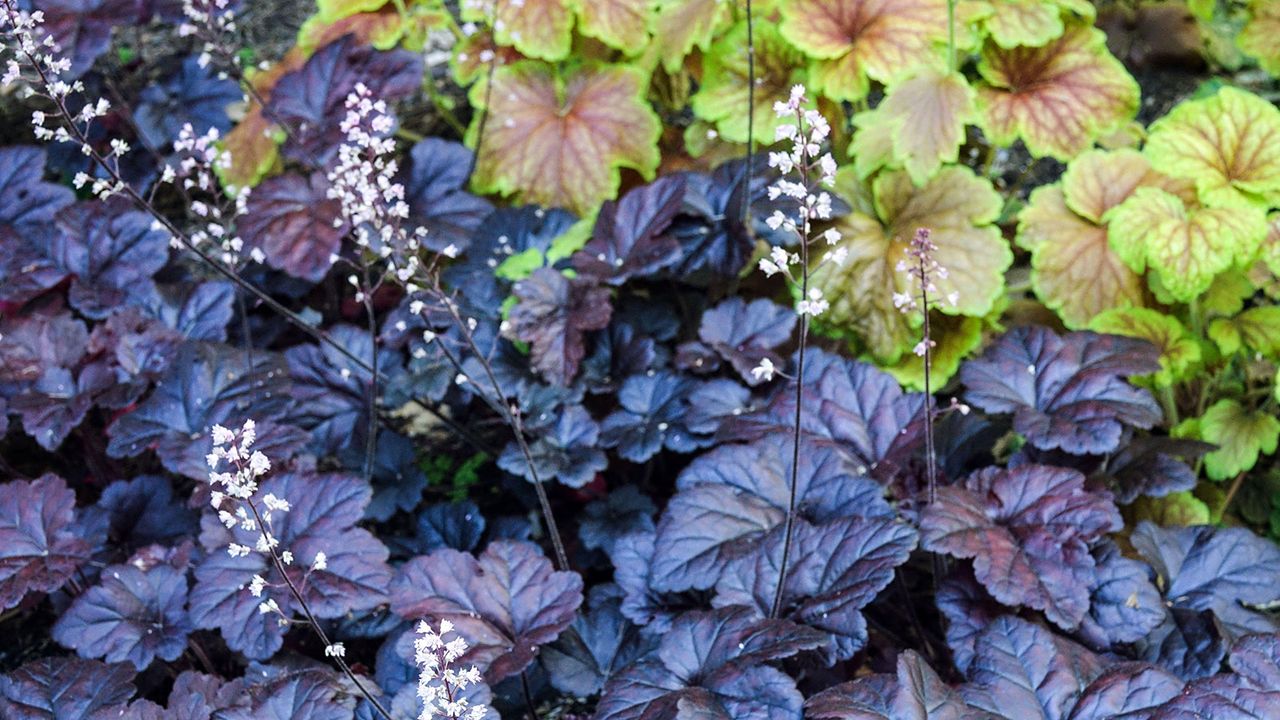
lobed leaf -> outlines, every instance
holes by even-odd
[[[47,474],[32,481],[16,480],[0,485],[0,608],[7,609],[18,605],[29,592],[51,592],[61,587],[89,557],[90,545],[78,537],[75,526],[75,495],[57,475]]]
[[[0,714],[10,720],[100,720],[125,714],[127,701],[134,695],[133,672],[124,666],[105,664],[97,661],[72,658],[46,657],[28,663],[8,674],[0,676]]]
[[[343,216],[340,200],[329,197],[330,183],[323,171],[317,171],[309,175],[290,173],[270,178],[263,182],[249,195],[244,214],[236,226],[247,246],[262,249],[268,265],[294,276],[317,283],[324,278],[341,248],[341,241],[349,230]]]

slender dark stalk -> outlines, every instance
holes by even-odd
[[[484,102],[478,122],[476,138],[470,165],[467,172],[467,179],[468,185],[476,168],[481,151],[485,132],[489,118],[494,74],[498,61],[498,55],[495,49],[489,61],[486,73],[486,82],[484,94]]]
[[[268,552],[274,566],[302,611],[309,625],[327,649],[333,644],[313,613],[307,601],[286,571],[286,567],[273,545],[267,542]],[[393,720],[390,714],[379,701],[364,685],[342,656],[331,656],[335,663],[370,704],[385,720]],[[268,526],[255,503],[250,498],[245,501],[262,532],[266,534]]]
[[[481,397],[487,401],[494,410],[500,414],[511,429],[526,465],[538,499],[541,512],[555,553],[558,569],[564,571],[571,569],[544,483],[539,474],[525,435],[519,408],[505,401],[502,386],[493,370],[490,360],[480,349],[473,336],[469,325],[457,310],[456,303],[436,284],[431,287],[434,297],[449,313],[455,326],[459,329],[467,349],[478,361],[493,394],[491,398],[481,392]],[[440,339],[440,347],[452,364],[457,368],[460,375],[465,375],[460,361],[448,349],[446,344]]]
[[[923,390],[925,406],[924,415],[924,422],[926,453],[926,471],[928,502],[932,505],[936,499],[937,476],[936,455],[934,432],[934,414],[931,387],[932,340],[930,323],[928,283],[924,281],[921,285],[921,292],[923,323],[923,370]],[[923,275],[923,260],[921,260],[922,273]]]
[[[534,704],[530,686],[527,677],[527,672],[523,671],[520,674],[522,692],[528,714],[530,720],[537,720],[537,712]]]
[[[377,402],[379,387],[379,372],[371,372],[367,401],[367,411],[368,415],[364,465],[364,477],[372,483],[377,445],[377,429],[378,425]],[[364,269],[363,306],[365,310],[371,349],[370,363],[373,368],[378,368],[378,343],[376,315],[372,297],[375,289],[370,282],[370,277],[367,264]]]
[[[795,406],[791,464],[788,487],[788,505],[784,523],[783,547],[778,579],[769,617],[780,618],[793,537],[799,466],[804,393],[804,376],[809,318],[808,312],[800,312],[799,317],[799,343],[795,376]],[[811,226],[810,209],[803,201],[800,205],[800,212],[803,220],[800,228],[800,296],[802,300],[808,299],[809,285],[809,246]],[[810,187],[809,165],[812,160],[805,150],[797,166],[801,175],[801,182],[805,188]],[[803,134],[805,130],[802,111],[797,111],[797,132]]]

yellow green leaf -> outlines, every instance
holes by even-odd
[[[488,3],[462,3],[462,20],[487,24],[491,27],[497,43],[504,46],[513,47],[526,56],[551,61],[560,60],[567,57],[571,48],[574,14],[567,0],[494,0],[491,10],[484,7]]]
[[[748,49],[745,24],[739,24],[717,41],[703,58],[703,82],[691,99],[691,107],[697,116],[715,124],[720,137],[731,142],[746,143],[748,130]],[[756,141],[765,144],[773,143],[775,128],[787,119],[778,117],[773,108],[774,99],[785,97],[792,85],[803,82],[803,55],[783,39],[775,27],[760,22],[754,29],[756,87],[754,113],[754,131]]]
[[[1031,252],[1032,286],[1041,302],[1058,313],[1067,327],[1074,329],[1084,327],[1097,315],[1105,310],[1145,304],[1142,277],[1130,269],[1110,247],[1103,215],[1124,200],[1140,185],[1162,182],[1140,153],[1130,150],[1108,151],[1090,150],[1073,159],[1059,183],[1038,188],[1031,194],[1028,205],[1019,215],[1017,244]]]
[[[1155,168],[1169,175],[1195,181],[1202,203],[1224,207],[1265,207],[1267,203],[1280,203],[1280,109],[1251,93],[1225,86],[1209,98],[1184,102],[1152,125],[1145,151]]]
[[[930,371],[931,388],[935,391],[946,383],[957,372],[962,361],[981,345],[983,322],[981,318],[945,315],[934,311],[931,317],[931,334],[937,343],[930,355],[931,364]],[[924,359],[913,352],[903,353],[898,363],[884,367],[899,383],[912,390],[924,390]]]
[[[1280,4],[1272,0],[1252,0],[1249,7],[1250,19],[1237,37],[1237,45],[1241,51],[1255,58],[1261,67],[1274,77],[1280,77]]]
[[[1149,308],[1133,307],[1108,310],[1094,318],[1088,325],[1088,329],[1101,333],[1120,335],[1145,339],[1160,349],[1160,370],[1149,377],[1156,387],[1167,387],[1186,378],[1201,360],[1200,346],[1178,319]]]
[[[585,64],[562,73],[538,61],[523,61],[496,69],[490,99],[489,115],[472,182],[479,191],[515,196],[522,202],[564,207],[581,214],[617,194],[621,167],[630,167],[651,180],[659,161],[657,142],[660,131],[659,120],[644,99],[645,75],[625,66]],[[480,112],[468,132],[468,144],[476,144]],[[481,106],[485,93],[472,90],[472,103]]]
[[[865,180],[876,171],[894,163],[894,124],[887,116],[883,105],[855,114],[853,120],[855,131],[847,152],[854,158],[854,168],[858,178]]]
[[[1260,259],[1274,275],[1280,275],[1280,211],[1270,213],[1267,219],[1267,233],[1263,243]]]
[[[299,30],[296,46],[309,55],[316,49],[348,34],[354,34],[358,41],[381,50],[388,50],[399,44],[409,25],[394,7],[387,7],[380,10],[355,13],[329,19],[322,13],[309,18]],[[439,20],[445,19],[448,15],[440,15]]]
[[[1131,505],[1133,516],[1131,525],[1143,520],[1150,521],[1164,527],[1180,527],[1209,524],[1211,520],[1210,509],[1205,503],[1190,492],[1177,492],[1160,498],[1146,496],[1140,497]]]
[[[685,58],[695,46],[705,51],[710,47],[713,37],[731,21],[729,5],[721,0],[657,0],[657,7],[652,19],[653,46],[666,72],[675,73],[682,69]]]
[[[648,23],[653,7],[653,0],[575,0],[575,8],[579,20],[578,29],[584,35],[595,38],[629,55],[636,55],[644,49],[649,37]]]
[[[320,19],[323,24],[330,24],[337,20],[357,14],[374,11],[388,4],[389,0],[316,0],[317,12],[313,19]]]
[[[895,309],[892,294],[911,290],[907,274],[897,267],[916,228],[928,227],[938,248],[935,258],[949,273],[936,281],[940,300],[955,292],[956,305],[942,304],[940,309],[948,314],[984,317],[1003,292],[1003,274],[1012,261],[1012,253],[994,223],[1000,212],[1001,199],[989,182],[963,167],[947,166],[921,187],[916,187],[904,171],[883,172],[873,180],[874,214],[854,211],[836,223],[850,256],[843,268],[828,263],[815,270],[811,281],[822,290],[832,304],[824,319],[856,335],[867,352],[880,363],[894,363],[918,341],[918,319]],[[847,167],[838,176],[837,187],[859,184]]]
[[[1243,347],[1267,357],[1280,357],[1280,306],[1262,306],[1248,309],[1229,319],[1223,318],[1214,320],[1209,327],[1209,335],[1215,342],[1224,355],[1235,354]]]
[[[1064,30],[1060,9],[1054,2],[1043,0],[991,0],[993,12],[986,20],[986,28],[995,42],[1003,48],[1026,47],[1039,47],[1060,36]]]
[[[1257,291],[1257,287],[1243,270],[1234,268],[1218,275],[1199,301],[1200,310],[1204,318],[1212,318],[1218,316],[1231,316],[1243,309],[1245,300],[1252,296]]]
[[[810,77],[815,89],[836,100],[858,101],[868,93],[870,79],[889,85],[920,63],[940,60],[938,45],[947,42],[946,0],[789,0],[781,4],[781,32],[790,42],[817,60]]]
[[[1219,401],[1209,408],[1200,419],[1200,439],[1220,446],[1204,456],[1204,465],[1207,475],[1213,480],[1223,480],[1253,468],[1261,454],[1269,455],[1275,452],[1280,435],[1280,421],[1267,412],[1245,408],[1235,400],[1225,399]]]
[[[965,138],[965,125],[976,120],[974,92],[961,74],[944,72],[930,65],[920,67],[914,74],[891,87],[884,101],[876,110],[880,115],[879,121],[889,123],[892,134],[892,151],[897,164],[905,168],[915,183],[922,184],[932,176],[943,163],[957,161],[959,148]]]
[[[1133,117],[1138,107],[1139,87],[1120,62],[1107,51],[1105,34],[1088,25],[1070,24],[1061,36],[1042,47],[1021,47],[1006,50],[990,42],[983,49],[978,68],[986,84],[978,88],[978,101],[982,128],[992,142],[998,145],[1009,144],[1020,137],[1034,156],[1051,156],[1065,161],[1088,148],[1098,136],[1114,131]]]
[[[1140,273],[1149,268],[1158,276],[1160,284],[1173,300],[1187,303],[1208,288],[1218,273],[1251,261],[1257,254],[1266,232],[1265,218],[1261,210],[1252,207],[1230,208],[1189,207],[1178,197],[1160,188],[1142,187],[1110,212],[1108,237],[1111,247],[1130,268]]]

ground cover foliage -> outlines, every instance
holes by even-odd
[[[1269,0],[1164,2],[945,0],[320,0],[278,54],[250,45],[255,0],[4,0],[6,141],[0,148],[0,635],[0,718],[417,718],[447,694],[435,717],[661,720],[1221,719],[1280,717],[1280,107],[1280,10]],[[806,106],[829,122],[796,170],[778,155],[815,123]],[[52,35],[59,61],[24,52],[22,34]],[[798,116],[785,106],[797,84],[809,89]]]

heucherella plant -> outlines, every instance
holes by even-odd
[[[483,682],[480,673],[475,666],[457,667],[459,659],[469,650],[466,639],[458,635],[446,641],[446,637],[454,630],[453,623],[444,618],[439,624],[438,632],[425,620],[419,622],[414,643],[415,661],[419,670],[417,692],[423,706],[418,720],[432,720],[439,718],[454,720],[484,720],[491,710],[484,704],[472,704],[464,691]]]
[[[209,483],[216,488],[210,491],[210,504],[217,512],[219,521],[227,528],[256,534],[256,542],[252,547],[234,541],[228,544],[227,553],[232,558],[244,557],[255,552],[267,557],[306,619],[307,624],[323,644],[325,656],[333,660],[370,705],[388,720],[392,717],[345,661],[346,649],[344,643],[332,641],[317,619],[306,598],[287,570],[294,562],[292,550],[282,547],[273,530],[273,516],[289,512],[291,508],[289,500],[270,492],[259,494],[259,480],[271,470],[271,462],[262,451],[253,449],[257,436],[256,422],[248,418],[236,432],[217,424],[212,429],[213,447],[206,460],[210,470]],[[261,575],[254,575],[245,591],[259,601],[258,612],[263,615],[275,614],[283,627],[295,621],[282,611],[278,601],[266,594],[270,586]],[[309,572],[327,570],[327,555],[321,550],[314,555]]]

